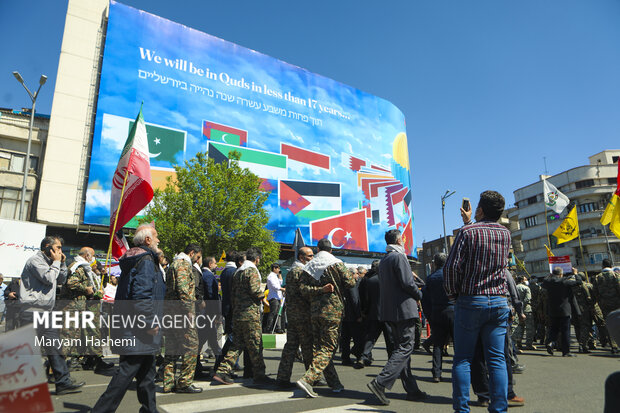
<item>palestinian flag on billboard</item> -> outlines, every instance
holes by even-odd
[[[299,225],[308,225],[310,221],[324,218],[340,214],[342,204],[340,183],[313,181],[287,180],[280,180],[278,193],[279,195],[279,203],[281,208],[290,210],[298,219]]]
[[[207,138],[209,141],[220,142],[232,145],[247,147],[248,140],[247,137],[247,131],[211,121],[203,121],[203,136]]]
[[[240,153],[239,164],[242,168],[246,168],[261,178],[268,179],[284,179],[288,178],[287,159],[285,155],[221,143],[210,141],[208,148],[208,157],[214,159],[215,163],[230,162],[230,153],[234,151]]]
[[[352,212],[343,214],[310,222],[310,232],[311,242],[314,244],[323,238],[327,238],[331,241],[334,248],[339,248],[363,251],[368,251],[368,238],[366,216],[366,210],[359,210]]]

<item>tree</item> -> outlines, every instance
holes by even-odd
[[[244,251],[253,246],[261,248],[263,255],[260,265],[261,274],[268,274],[269,265],[279,258],[279,244],[273,240],[272,232],[264,228],[269,218],[267,212],[263,206],[269,194],[260,190],[261,179],[246,169],[241,168],[236,161],[240,155],[234,152],[229,155],[232,160],[228,163],[216,163],[204,153],[197,153],[195,158],[185,162],[185,166],[175,166],[176,175],[174,179],[169,178],[165,190],[155,190],[153,201],[142,221],[147,222],[155,221],[160,240],[160,247],[168,257],[183,250],[189,242],[199,243],[203,248],[203,256],[212,255],[218,259],[222,251],[235,250]]]

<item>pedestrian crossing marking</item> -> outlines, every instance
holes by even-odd
[[[223,397],[167,404],[158,406],[161,411],[171,413],[189,413],[219,411],[225,409],[237,408],[292,401],[306,400],[306,398],[301,396],[300,392],[296,392],[294,395],[289,392],[268,391],[262,394],[255,394],[230,397]],[[229,388],[232,386],[220,386],[223,388]]]
[[[241,382],[236,382],[230,385],[214,385],[210,382],[206,382],[194,381],[193,384],[196,387],[202,388],[204,391],[225,389],[229,389],[243,387],[251,385],[252,380],[245,380]],[[160,393],[158,392],[155,396],[160,397],[166,396],[178,394],[174,392],[168,393]]]
[[[329,408],[324,408],[313,410],[308,410],[299,413],[329,413],[352,412],[388,412],[392,413],[394,410],[384,410],[376,408],[372,406],[359,404],[352,404],[346,405],[333,407]]]

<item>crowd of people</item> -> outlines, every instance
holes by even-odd
[[[111,302],[133,301],[138,312],[149,320],[162,316],[166,308],[158,303],[176,301],[187,314],[207,314],[206,302],[217,301],[222,316],[220,333],[216,329],[187,328],[181,331],[152,327],[138,334],[130,328],[116,332],[117,336],[136,339],[133,345],[120,345],[112,349],[120,356],[117,368],[103,360],[102,348],[45,348],[58,395],[78,391],[84,383],[72,380],[69,370],[79,362],[83,367],[113,374],[110,383],[94,407],[93,412],[115,412],[134,378],[138,397],[144,411],[156,411],[155,383],[160,377],[163,393],[198,393],[203,390],[193,380],[212,380],[213,385],[232,385],[243,352],[243,377],[253,380],[254,385],[301,390],[310,398],[317,397],[314,386],[328,386],[337,394],[345,388],[333,363],[339,347],[341,365],[361,369],[374,363],[373,349],[383,332],[388,358],[380,373],[366,386],[383,406],[391,403],[385,394],[400,377],[408,401],[421,401],[429,396],[420,389],[411,370],[411,354],[420,347],[432,354],[432,382],[444,381],[442,365],[450,341],[454,346],[452,378],[454,412],[469,412],[470,385],[478,398],[477,403],[496,413],[526,402],[515,393],[513,375],[525,371],[517,357],[525,350],[546,350],[551,356],[558,348],[565,357],[575,356],[570,350],[570,325],[574,326],[580,353],[589,353],[597,344],[618,352],[617,344],[606,330],[605,318],[620,307],[620,269],[613,270],[610,262],[604,259],[602,273],[589,277],[574,270],[565,275],[560,267],[542,280],[509,273],[507,260],[511,241],[509,231],[497,222],[504,209],[504,198],[495,191],[483,191],[472,222],[473,211],[461,209],[464,224],[448,256],[442,252],[433,256],[433,271],[424,282],[411,270],[398,229],[385,233],[386,254],[367,268],[349,268],[333,254],[329,239],[319,240],[316,250],[302,246],[283,282],[280,265],[273,263],[264,288],[258,268],[263,257],[259,248],[226,252],[226,264],[218,280],[214,273],[217,264],[214,257],[203,257],[201,245],[192,242],[170,261],[160,252],[157,230],[149,224],[137,227],[132,247],[120,260],[118,277],[103,274],[94,262],[94,250],[84,246],[68,268],[62,249],[62,238],[51,236],[42,240],[41,249],[25,264],[20,283],[8,286],[4,292],[8,328],[12,300],[21,304],[17,319],[9,326],[32,324],[33,312],[55,309],[57,288],[65,310],[113,312]],[[263,357],[262,333],[286,330],[286,338],[275,380],[268,375]],[[49,338],[109,334],[101,331],[64,331],[38,326],[38,334]],[[205,342],[216,358],[210,371],[200,361]],[[305,373],[292,381],[293,365],[297,358],[304,364]],[[422,322],[429,322],[432,335],[421,343]],[[221,349],[220,334],[226,335]]]

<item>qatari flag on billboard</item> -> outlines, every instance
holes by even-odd
[[[153,199],[153,191],[151,179],[148,143],[145,123],[143,118],[142,107],[132,127],[123,149],[115,172],[112,179],[110,213],[110,237],[116,237],[115,232],[120,229],[143,209]],[[122,241],[115,239],[112,245],[112,255],[118,259],[122,254]]]
[[[363,251],[368,251],[368,239],[366,217],[366,211],[363,209],[357,211],[319,220],[310,221],[310,230],[311,242],[314,243],[323,238],[327,238],[331,241],[334,248],[339,248]]]

